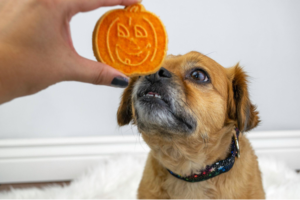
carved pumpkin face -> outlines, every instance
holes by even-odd
[[[117,69],[127,75],[144,75],[153,73],[160,68],[166,54],[167,48],[167,35],[164,27],[158,17],[151,13],[146,11],[144,7],[140,4],[136,4],[123,9],[119,9],[110,11],[100,18],[94,30],[93,43],[94,53],[98,61],[105,63]]]

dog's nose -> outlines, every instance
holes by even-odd
[[[159,80],[171,78],[172,76],[170,72],[166,69],[162,67],[162,68],[159,69],[156,73],[145,76],[145,78],[151,82],[155,82]]]

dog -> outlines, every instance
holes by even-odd
[[[161,68],[155,73],[150,75],[130,78],[129,86],[124,90],[117,114],[118,126],[124,126],[131,122],[136,125],[144,140],[151,149],[147,159],[146,164],[137,194],[139,199],[208,199],[212,198],[245,199],[251,198],[260,199],[265,198],[260,172],[256,155],[244,133],[256,127],[260,121],[256,107],[250,102],[247,86],[247,76],[239,65],[229,68],[225,68],[210,58],[198,52],[190,52],[184,55],[175,56],[171,55],[167,56]]]

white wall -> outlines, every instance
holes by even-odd
[[[194,50],[207,54],[226,68],[240,62],[251,77],[250,93],[252,101],[257,104],[262,121],[261,126],[255,130],[291,130],[300,129],[300,94],[299,90],[300,82],[300,0],[294,0],[208,0],[204,1],[198,0],[143,0],[144,7],[160,16],[166,27],[169,38],[169,54],[182,54]],[[118,129],[116,121],[116,113],[122,89],[118,89],[72,82],[58,83],[35,95],[18,99],[0,106],[0,138],[30,138],[76,136],[87,136],[121,134],[136,134],[136,129],[129,127]],[[91,38],[94,26],[99,17],[110,8],[102,8],[92,12],[80,14],[73,18],[71,25],[71,29],[75,47],[80,55],[95,60],[92,50]]]

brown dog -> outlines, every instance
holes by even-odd
[[[182,56],[167,56],[162,68],[156,73],[146,76],[132,78],[129,85],[124,92],[117,115],[119,126],[128,125],[131,121],[136,124],[143,138],[151,149],[138,191],[138,198],[152,199],[157,198],[195,198],[199,199],[218,198],[237,198],[241,199],[250,198],[265,198],[257,158],[248,140],[243,134],[239,134],[240,158],[234,158],[238,148],[235,143],[236,127],[243,133],[256,127],[259,122],[258,113],[250,101],[247,88],[247,76],[238,65],[229,69],[224,68],[213,60],[197,52],[191,52]],[[232,162],[233,166],[225,165]],[[224,166],[218,167],[223,162]]]

